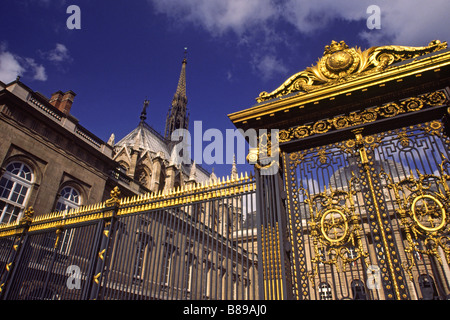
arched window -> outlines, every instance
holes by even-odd
[[[81,200],[80,193],[74,188],[70,186],[65,186],[61,191],[58,200],[56,204],[56,211],[62,211],[67,210],[74,209],[78,208],[81,204]],[[75,229],[66,229],[60,241],[59,253],[64,254],[69,254],[71,247],[72,242],[74,235]]]
[[[80,194],[76,189],[70,186],[67,186],[62,189],[56,205],[56,211],[62,211],[66,210],[75,209],[79,207],[81,203],[81,199]]]
[[[319,284],[319,294],[320,300],[332,300],[332,293],[330,285],[327,283],[323,282]]]
[[[28,166],[21,162],[11,162],[6,168],[6,170],[0,180],[0,223],[10,223],[16,221],[23,211],[29,196],[33,179],[33,172]]]
[[[418,278],[419,286],[422,293],[423,300],[437,300],[439,297],[433,278],[430,275],[426,274],[421,274]]]
[[[151,177],[149,173],[149,170],[144,169],[144,167],[139,167],[136,174],[136,177],[140,184],[147,188],[150,188]]]
[[[366,300],[367,298],[365,290],[364,285],[361,280],[357,279],[351,282],[351,287],[353,295],[353,299],[356,300]]]

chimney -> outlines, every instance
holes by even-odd
[[[53,93],[50,100],[49,101],[52,105],[59,109],[60,103],[61,105],[62,98],[64,94],[62,91],[58,91],[54,93]]]
[[[73,104],[74,98],[77,95],[72,91],[70,90],[65,93],[61,92],[63,91],[58,91],[54,93],[49,101],[49,102],[59,110],[65,114],[68,115],[70,112],[72,104]]]

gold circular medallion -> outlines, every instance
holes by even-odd
[[[446,212],[444,207],[442,203],[435,197],[431,195],[418,195],[413,201],[411,208],[414,220],[420,228],[428,232],[434,232],[438,231],[443,228],[446,224]]]
[[[352,55],[345,51],[339,51],[334,53],[327,59],[326,64],[327,69],[335,73],[339,73],[346,70],[351,67],[354,61]]]
[[[342,241],[346,238],[348,231],[348,226],[347,219],[344,213],[337,209],[329,209],[323,213],[320,226],[321,228],[321,232],[325,239],[332,243],[337,243]]]
[[[328,79],[337,79],[351,74],[356,71],[360,63],[360,59],[357,52],[353,49],[346,49],[332,52],[328,54],[321,59],[319,63],[321,73]]]

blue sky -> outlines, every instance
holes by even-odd
[[[242,0],[116,0],[74,1],[58,0],[3,0],[0,15],[0,81],[10,82],[19,74],[25,84],[49,97],[56,90],[73,90],[77,95],[71,112],[89,130],[105,141],[114,133],[117,141],[137,126],[144,99],[150,99],[147,122],[159,132],[163,132],[166,115],[177,84],[184,48],[188,47],[187,82],[188,105],[191,127],[195,121],[203,121],[203,129],[216,128],[222,131],[235,128],[226,115],[252,106],[261,91],[272,91],[290,76],[315,63],[331,40],[344,40],[350,46],[358,46],[364,49],[377,45],[391,44],[417,46],[426,45],[432,40],[450,41],[450,0],[421,1],[415,0],[378,1]],[[69,5],[77,5],[81,10],[81,30],[69,30],[65,24],[69,16],[66,12]],[[379,5],[381,12],[381,29],[368,30],[366,21],[370,15],[365,11],[370,5]],[[213,166],[218,177],[230,173],[230,165],[203,165],[210,170]],[[238,170],[249,170],[249,165],[239,165]]]

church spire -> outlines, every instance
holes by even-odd
[[[141,113],[140,120],[141,118],[141,122],[144,122],[146,119],[147,113],[146,111],[149,104],[149,101],[146,99],[144,102],[143,109]]]
[[[182,66],[176,92],[174,98],[174,99],[177,97],[182,97],[186,98],[186,74],[187,54],[187,48],[185,48],[184,58],[182,62]]]
[[[182,64],[180,75],[176,91],[173,98],[172,103],[167,116],[165,130],[165,138],[170,140],[172,133],[177,129],[188,129],[187,101],[186,92],[186,75],[187,53],[187,48],[185,48],[184,57]]]

